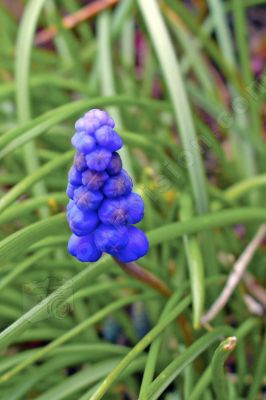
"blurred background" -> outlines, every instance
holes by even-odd
[[[0,400],[20,399],[165,400],[247,400],[266,399],[266,366],[265,311],[266,307],[265,268],[266,104],[266,0],[260,0],[90,0],[42,0],[16,1],[0,0],[0,235]],[[74,153],[70,140],[75,131],[74,122],[91,108],[108,109],[125,144],[121,153],[124,165],[134,180],[134,190],[141,194],[145,203],[145,217],[139,226],[146,232],[150,241],[150,252],[137,263],[150,274],[148,279],[138,279],[134,271],[128,274],[107,256],[95,264],[80,263],[68,254],[66,248],[70,232],[65,220],[67,178]],[[221,296],[229,287],[232,278],[234,287],[224,301]]]

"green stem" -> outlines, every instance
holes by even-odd
[[[144,372],[140,390],[139,395],[139,400],[144,400],[147,396],[147,392],[150,385],[152,381],[155,372],[156,364],[158,359],[161,346],[163,337],[161,335],[155,339],[152,343],[149,352]],[[160,318],[160,322],[162,320],[181,298],[183,294],[187,288],[187,285],[183,285],[180,289],[176,290],[176,291],[171,297],[164,308]]]
[[[184,221],[163,226],[155,229],[148,233],[148,237],[152,246],[154,245],[178,238],[184,234],[190,234],[214,228],[252,221],[262,222],[266,220],[266,210],[262,208],[244,207],[242,208],[237,208],[230,210],[226,210],[196,217],[188,221]]]
[[[203,395],[204,392],[210,384],[212,376],[211,366],[210,368],[210,366],[205,369],[205,370],[198,381],[197,382],[191,394],[189,399],[192,400],[199,400],[203,398],[204,398]]]
[[[196,236],[190,235],[191,236],[183,235],[183,241],[185,246],[185,250],[189,273],[189,277],[190,281],[192,297],[193,315],[193,325],[196,330],[200,327],[200,323],[203,312],[205,299],[205,289],[204,280],[205,282],[203,261],[200,248]],[[189,221],[192,217],[192,206],[190,197],[185,194],[181,198],[181,212],[180,210],[181,221]]]
[[[238,50],[240,62],[240,66],[244,83],[246,88],[248,89],[254,80],[255,78],[252,73],[251,66],[251,57],[248,46],[249,42],[249,36],[247,30],[246,11],[245,6],[241,0],[233,0],[233,10],[235,22],[236,46]],[[250,114],[251,120],[246,128],[254,138],[257,142],[259,146],[264,146],[261,133],[262,129],[260,117],[260,111],[258,108],[258,104],[251,95],[249,98],[249,102]]]
[[[73,158],[74,154],[74,150],[72,150],[58,157],[42,166],[22,180],[16,185],[6,194],[1,198],[0,203],[0,214],[4,210],[17,198],[31,187],[35,183],[45,176],[51,173],[57,168],[66,164]]]
[[[190,396],[189,400],[200,400],[205,397],[204,396],[204,392],[211,383],[212,379],[212,370],[211,365],[209,365],[204,372],[196,384],[193,391]],[[246,321],[234,332],[236,337],[237,337],[238,343],[242,343],[241,342],[249,333],[253,331],[260,322],[259,320],[254,318],[251,318]]]
[[[167,366],[152,383],[148,392],[147,399],[144,400],[157,400],[169,385],[182,371],[186,367],[199,355],[209,347],[213,342],[217,340],[227,332],[231,329],[227,327],[223,327],[205,335],[199,339]]]
[[[224,192],[225,197],[229,200],[234,200],[240,198],[248,192],[253,189],[266,186],[266,174],[261,174],[263,175],[257,175],[257,176],[242,180],[231,186],[227,189]]]
[[[178,238],[185,234],[191,234],[210,229],[220,227],[252,221],[260,222],[266,220],[266,213],[265,209],[247,207],[245,208],[238,208],[231,210],[226,210],[193,218],[191,220],[174,223],[152,230],[148,234],[149,241],[151,246],[166,242],[170,240]],[[0,253],[1,261],[5,261],[11,259],[22,252],[26,250],[35,243],[49,236],[60,235],[64,230],[68,229],[64,213],[55,216],[48,218],[44,221],[39,221],[8,236],[0,242]]]
[[[10,235],[4,239],[0,243],[0,254],[1,262],[4,262],[26,251],[31,246],[35,243],[48,236],[58,235],[68,228],[65,213],[57,215],[38,222],[32,224]]]
[[[193,33],[195,37],[199,38],[200,42],[209,56],[219,67],[219,68],[226,77],[228,81],[232,81],[235,87],[239,87],[239,83],[237,78],[236,69],[231,65],[228,62],[217,46],[215,41],[209,37],[209,32],[206,32],[203,28],[201,21],[199,21],[197,17],[193,15],[183,2],[179,2],[174,0],[164,0],[171,8],[182,20]]]
[[[152,297],[148,294],[142,295],[138,294],[118,300],[107,306],[96,313],[70,330],[66,333],[62,335],[57,339],[53,341],[46,346],[42,348],[32,356],[26,359],[6,373],[0,377],[0,383],[5,382],[38,360],[42,359],[46,355],[51,351],[58,347],[62,344],[68,341],[82,332],[88,328],[92,325],[100,321],[104,318],[109,315],[113,312],[123,307],[141,299],[146,299]],[[67,297],[64,298],[65,302],[72,294],[69,292]],[[49,316],[49,309],[48,314]]]
[[[19,125],[31,120],[31,113],[29,85],[30,63],[31,53],[33,46],[34,33],[36,29],[37,24],[40,13],[45,2],[45,0],[31,0],[27,3],[19,28],[16,55],[15,71],[16,79],[16,101]],[[39,163],[34,142],[28,142],[24,148],[24,160],[26,167],[28,173],[32,173],[39,167]],[[33,189],[33,193],[38,196],[46,193],[44,182],[38,182]],[[47,209],[41,209],[41,215],[45,218],[47,215]]]
[[[121,107],[132,105],[159,111],[168,110],[170,109],[169,104],[159,101],[147,99],[124,96],[113,96],[109,97],[97,97],[87,100],[74,101],[47,112],[36,118],[28,122],[22,126],[11,130],[0,136],[0,148],[3,148],[0,152],[0,159],[12,151],[16,150],[20,146],[45,132],[55,125],[79,114],[91,108],[113,105]]]
[[[204,168],[191,110],[179,64],[170,36],[156,0],[138,0],[139,7],[142,13],[155,48],[173,107],[175,121],[178,127],[181,140],[183,147],[182,157],[184,157],[186,166],[190,180],[197,213],[202,214],[208,212],[209,204],[208,193]],[[207,265],[210,266],[209,273],[217,273],[217,267],[214,243],[210,234],[205,233],[202,239],[204,250],[204,255],[207,261]]]
[[[205,213],[208,209],[208,197],[203,166],[193,122],[191,111],[180,70],[179,64],[175,54],[174,48],[164,22],[158,5],[155,0],[138,0],[138,4],[145,21],[156,51],[162,70],[171,100],[173,105],[175,118],[180,134],[184,149],[184,154],[197,209],[198,213]]]
[[[135,0],[124,0],[123,2],[119,2],[117,6],[113,15],[112,21],[111,32],[112,40],[115,40],[118,36],[121,31],[123,26],[130,16],[132,12],[135,5]]]
[[[250,400],[256,399],[260,389],[260,385],[262,384],[263,377],[265,373],[266,365],[266,335],[265,333],[264,338],[264,339],[260,353],[259,359],[257,360],[256,367],[253,377],[253,381],[251,385],[249,390],[247,399]]]
[[[255,156],[252,148],[250,144],[246,139],[241,137],[241,133],[247,125],[247,119],[245,114],[236,110],[235,115],[238,131],[236,132],[232,127],[229,131],[232,149],[233,149],[239,172],[242,176],[251,176],[255,174],[256,169]],[[217,35],[218,41],[221,51],[229,66],[235,69],[237,66],[232,43],[233,43],[228,25],[226,20],[226,16],[223,2],[220,0],[208,0],[209,7],[215,23],[215,31]],[[232,86],[230,89],[232,99],[236,98],[240,94]],[[245,163],[243,163],[243,156],[245,159]]]
[[[73,293],[86,284],[86,282],[92,282],[97,276],[107,271],[111,263],[111,257],[104,257],[102,260],[90,265],[81,272],[67,282],[41,302],[27,312],[2,332],[0,334],[0,348],[2,349],[12,342],[23,332],[42,316],[49,314],[49,311],[55,302],[58,304],[62,303]]]
[[[6,210],[0,214],[0,224],[6,223],[17,218],[21,216],[23,217],[29,212],[37,208],[42,205],[50,206],[51,202],[57,204],[57,202],[64,205],[67,201],[67,195],[63,192],[50,193],[46,195],[37,197],[33,199],[29,199],[24,201],[20,203],[17,203],[11,206]]]
[[[233,67],[235,66],[235,60],[233,48],[231,44],[232,40],[229,29],[226,22],[223,4],[220,0],[208,0],[208,2],[214,21],[220,47],[225,58],[229,65]]]
[[[111,29],[110,12],[106,11],[101,13],[97,20],[98,24],[99,36],[99,64],[101,80],[102,92],[103,96],[112,96],[116,93],[113,68],[111,48]],[[133,172],[130,157],[128,152],[125,146],[120,150],[121,157],[126,170],[129,171],[130,176],[133,178]],[[120,111],[116,108],[110,108],[109,111],[113,117],[116,122],[118,129],[122,129],[123,127],[122,119]]]
[[[27,258],[21,263],[15,266],[15,268],[11,270],[12,271],[2,278],[1,277],[0,286],[0,291],[4,289],[11,282],[18,276],[28,269],[30,267],[35,263],[45,256],[50,250],[51,249],[44,249],[31,256]]]
[[[231,352],[236,348],[237,338],[233,336],[234,337],[229,337],[224,340],[219,346],[216,350],[212,359],[211,365],[212,373],[212,381],[215,392],[216,392],[217,400],[228,400],[228,394],[227,381],[224,369],[224,364]]]
[[[108,390],[112,385],[118,378],[126,367],[138,356],[139,356],[148,345],[176,318],[187,308],[190,302],[190,298],[186,297],[185,299],[181,301],[177,307],[172,311],[161,321],[141,340],[137,344],[122,360],[111,373],[107,376],[91,398],[91,400],[99,400],[105,395]]]

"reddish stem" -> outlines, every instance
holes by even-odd
[[[105,9],[118,3],[119,0],[98,0],[93,3],[88,5],[84,7],[72,14],[67,16],[62,19],[62,24],[66,29],[70,29],[74,27],[81,22],[90,18],[96,15]],[[53,38],[58,32],[58,27],[52,26],[39,32],[36,36],[35,44],[39,45],[47,42]]]
[[[138,264],[134,262],[126,263],[120,262],[119,260],[115,259],[116,263],[129,275],[140,281],[145,283],[149,286],[154,289],[165,297],[170,297],[172,293],[171,291],[165,283],[155,276],[155,275],[139,266]]]
[[[114,258],[115,261],[120,267],[124,271],[129,275],[140,281],[144,283],[148,286],[154,289],[165,297],[167,298],[171,297],[172,293],[171,289],[162,281],[158,278],[151,272],[144,269],[134,262],[126,263],[121,262]],[[181,314],[177,319],[179,325],[186,343],[187,345],[191,344],[193,340],[192,335],[190,324],[189,324],[185,315]]]

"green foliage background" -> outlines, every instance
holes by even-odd
[[[266,1],[253,0],[203,1],[203,15],[195,14],[179,0],[121,0],[112,8],[106,6],[89,20],[80,21],[73,29],[67,29],[62,22],[63,11],[71,16],[84,7],[79,0],[30,0],[23,3],[23,15],[18,25],[14,15],[0,4],[1,40],[0,139],[1,177],[0,221],[1,225],[0,250],[0,325],[0,396],[1,400],[20,399],[56,400],[63,399],[138,399],[142,400],[207,399],[261,399],[265,383],[266,341],[264,335],[263,318],[252,314],[245,301],[248,290],[243,282],[237,287],[227,305],[209,325],[201,326],[202,316],[218,296],[226,282],[234,261],[242,252],[266,217],[264,204],[266,151],[263,136],[263,106],[266,90],[265,72],[258,78],[253,77],[248,39],[247,10]],[[66,248],[69,232],[65,218],[67,172],[74,154],[70,144],[75,120],[89,108],[107,108],[114,118],[126,146],[122,153],[124,164],[134,178],[136,190],[144,197],[146,212],[141,227],[147,232],[151,246],[148,255],[139,261],[140,266],[154,275],[168,290],[167,296],[122,271],[109,256],[91,265],[79,263],[67,254]],[[261,286],[265,281],[265,248],[260,246],[249,266],[249,271]],[[56,29],[56,35],[44,45],[35,45],[37,36],[50,25]],[[113,343],[107,339],[119,330]],[[229,19],[235,28],[230,30]]]

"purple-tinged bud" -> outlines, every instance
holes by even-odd
[[[98,212],[100,220],[105,224],[116,225],[132,224],[132,223],[136,224],[142,220],[144,215],[144,204],[140,196],[136,193],[132,193],[127,196],[123,196],[118,198],[112,199],[105,199],[102,204]]]
[[[121,250],[117,251],[114,255],[119,261],[126,263],[134,261],[144,256],[147,252],[149,247],[149,243],[147,238],[145,234],[139,229],[133,226],[132,226],[128,228],[129,240],[127,245]]]
[[[79,261],[84,262],[94,262],[98,260],[101,256],[102,254],[97,248],[94,243],[93,234],[88,235],[80,237],[79,237],[74,234],[72,234],[69,240],[68,245],[68,252],[72,255],[76,257]]]
[[[108,174],[106,172],[102,172],[92,171],[88,169],[82,174],[82,181],[83,185],[87,187],[90,190],[98,191],[103,185],[105,181],[109,178]]]
[[[69,200],[69,201],[66,208],[67,212],[68,214],[69,212],[75,204],[76,203],[72,200]]]
[[[125,225],[127,222],[127,211],[126,204],[124,200],[124,198],[119,198],[117,199],[105,199],[102,204],[98,212],[99,217],[102,222],[102,223],[116,226],[117,225]]]
[[[81,184],[82,184],[82,176],[80,172],[73,166],[72,165],[71,170],[70,168],[68,176],[69,182],[72,185],[77,186]]]
[[[133,184],[132,180],[125,170],[123,170],[117,175],[109,178],[103,187],[103,192],[106,197],[111,198],[119,197],[124,195],[128,195],[132,190]]]
[[[101,148],[98,148],[87,155],[86,156],[86,160],[88,168],[94,171],[102,172],[106,169],[110,161],[112,156],[111,152],[105,149]]]
[[[77,152],[74,158],[74,165],[76,169],[80,172],[82,172],[86,170],[87,169],[87,165],[86,161],[85,156],[84,154]]]
[[[110,254],[114,254],[121,249],[127,245],[129,238],[128,231],[127,227],[123,226],[114,226],[101,224],[95,231],[94,238],[96,246],[100,251],[109,253]]]
[[[87,235],[93,231],[94,231],[97,226],[99,223],[99,219],[96,211],[83,211],[79,209],[75,204],[68,212],[67,215],[68,222],[72,232],[78,236],[82,236]]]
[[[103,199],[103,194],[99,191],[93,191],[89,190],[84,186],[82,186],[75,190],[74,197],[74,201],[77,207],[80,209],[85,211],[90,210],[96,210],[100,205]]]
[[[85,132],[89,135],[94,135],[95,130],[99,128],[101,125],[101,120],[100,122],[97,118],[89,117],[84,117],[84,128]]]
[[[94,138],[92,136],[88,135],[84,132],[78,132],[73,136],[71,141],[73,146],[80,152],[82,153],[86,153],[90,152],[96,148],[96,142]]]
[[[84,122],[84,118],[80,118],[76,121],[75,126],[76,131],[80,132],[83,131],[84,131],[85,126]]]
[[[114,128],[115,124],[113,119],[111,118],[107,112],[99,109],[93,109],[85,113],[85,118],[94,119],[98,120],[99,121],[101,125],[108,125],[112,128]]]
[[[74,191],[80,186],[73,185],[69,183],[68,183],[66,191],[67,196],[71,199],[73,200],[74,196]]]
[[[123,143],[121,138],[112,128],[107,125],[104,125],[95,131],[95,138],[99,146],[101,146],[107,149],[112,152],[118,150],[122,147]]]
[[[111,176],[119,174],[122,168],[122,161],[118,153],[114,152],[112,153],[112,157],[108,165],[106,170],[109,175]]]
[[[144,215],[144,203],[140,195],[134,192],[129,194],[129,195],[125,197],[125,201],[127,209],[127,223],[131,224],[135,224],[139,222],[143,219]]]

